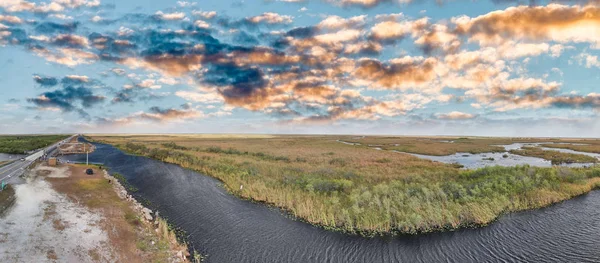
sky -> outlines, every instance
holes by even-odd
[[[445,135],[576,137],[597,137],[600,132],[600,1],[586,1],[436,0],[222,0],[218,1],[98,0],[48,0],[44,1],[0,0],[0,133],[253,133],[317,134]]]

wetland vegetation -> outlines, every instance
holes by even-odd
[[[253,136],[153,135],[107,136],[96,135],[90,139],[112,144],[127,152],[179,165],[219,179],[230,192],[240,197],[281,207],[300,219],[325,228],[367,235],[390,233],[415,233],[445,230],[488,224],[504,213],[542,207],[586,193],[600,185],[600,168],[534,167],[527,166],[507,167],[489,167],[473,170],[465,170],[456,165],[433,162],[406,154],[372,150],[373,145],[388,150],[410,149],[420,153],[452,154],[458,152],[486,152],[504,148],[496,145],[518,142],[546,142],[550,139],[458,138],[363,137],[339,136]],[[338,140],[356,143],[361,145],[342,144]]]
[[[525,156],[529,156],[542,158],[551,161],[553,165],[557,165],[567,163],[594,163],[598,162],[598,159],[591,156],[581,154],[567,153],[549,150],[544,150],[538,147],[522,147],[522,149],[515,150],[511,150],[510,153]]]

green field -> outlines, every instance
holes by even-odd
[[[23,154],[29,151],[39,149],[50,145],[54,143],[64,139],[68,137],[68,135],[2,135],[0,138],[0,153],[19,154]]]
[[[387,233],[415,233],[446,230],[488,224],[504,213],[542,207],[586,193],[600,185],[600,168],[567,168],[563,167],[539,168],[526,166],[516,167],[491,167],[474,170],[459,169],[455,166],[421,159],[406,154],[374,150],[375,145],[385,149],[409,149],[413,152],[425,153],[482,152],[495,148],[495,144],[515,142],[509,138],[451,138],[455,142],[447,143],[448,138],[373,137],[357,138],[349,136],[298,136],[242,137],[178,135],[128,135],[124,136],[91,136],[91,139],[114,144],[124,151],[179,165],[219,179],[231,193],[240,197],[266,203],[283,208],[301,220],[330,229],[367,235]],[[518,139],[527,142],[541,142],[549,139]],[[362,145],[346,145],[337,140],[358,142]]]

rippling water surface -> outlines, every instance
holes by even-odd
[[[285,217],[276,209],[238,199],[227,193],[215,179],[172,165],[142,157],[128,155],[109,145],[97,144],[96,151],[90,155],[90,161],[104,164],[113,172],[120,172],[139,190],[138,197],[148,199],[159,211],[188,233],[192,244],[197,250],[208,256],[206,262],[411,262],[600,262],[600,192],[598,191],[543,209],[506,215],[490,226],[477,229],[467,229],[451,232],[412,236],[365,238],[326,231]],[[68,156],[72,161],[85,161],[85,156]]]

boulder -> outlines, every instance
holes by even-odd
[[[142,211],[143,215],[145,219],[145,220],[150,221],[154,220],[153,219],[152,215],[152,211],[151,210],[147,208],[143,208]]]

